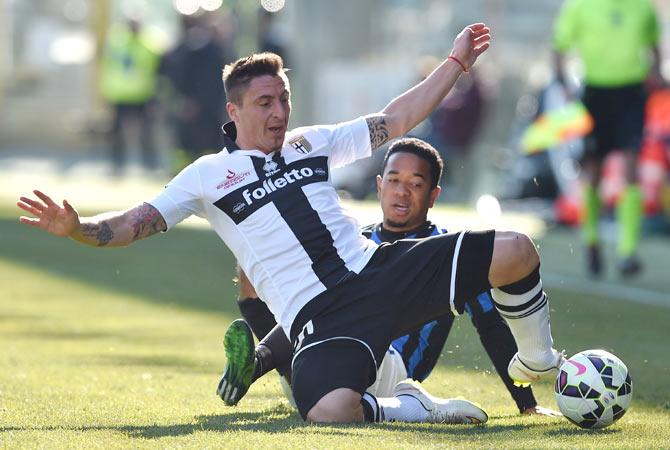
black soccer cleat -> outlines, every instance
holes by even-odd
[[[591,277],[596,278],[601,277],[603,268],[601,254],[599,245],[595,244],[593,245],[589,245],[587,249],[587,263],[588,273]]]
[[[622,277],[627,278],[635,276],[639,274],[642,270],[642,264],[636,256],[629,256],[621,261],[618,268],[619,272]]]

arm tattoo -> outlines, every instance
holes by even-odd
[[[151,205],[147,203],[143,203],[142,205],[130,211],[130,223],[133,230],[133,239],[135,240],[147,237],[166,229],[166,223],[159,211]]]
[[[103,221],[98,224],[81,224],[81,233],[85,236],[96,239],[98,246],[105,246],[114,238],[114,234],[112,229],[107,221]]]
[[[384,144],[389,140],[389,133],[386,122],[383,116],[378,115],[376,116],[371,116],[366,118],[367,123],[369,130],[370,137],[372,149],[373,150],[378,148]]]

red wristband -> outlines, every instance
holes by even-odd
[[[454,56],[451,55],[446,58],[454,61],[459,64],[465,73],[469,72],[468,71],[468,70],[464,64],[457,58]]]

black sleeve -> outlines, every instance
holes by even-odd
[[[494,307],[484,312],[481,305],[477,299],[473,299],[467,302],[471,314],[471,319],[479,335],[480,340],[501,379],[513,398],[521,413],[528,408],[536,406],[537,402],[530,387],[524,388],[514,386],[513,382],[509,376],[507,370],[508,365],[511,359],[518,350],[516,343],[507,324]]]
[[[265,303],[258,298],[246,298],[237,300],[238,307],[243,318],[252,330],[257,339],[260,340],[264,338],[277,324],[273,315]]]

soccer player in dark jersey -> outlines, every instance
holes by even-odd
[[[427,142],[413,138],[404,138],[393,143],[384,157],[381,174],[377,176],[377,190],[383,214],[383,222],[362,228],[363,235],[377,243],[392,243],[400,239],[420,239],[445,233],[445,229],[439,227],[428,220],[427,215],[440,193],[439,183],[443,168],[443,162],[438,152]],[[286,380],[290,380],[290,369],[293,353],[287,338],[280,336],[269,336],[253,349],[253,340],[249,339],[250,332],[244,322],[237,322],[228,330],[225,342],[228,361],[218,387],[217,392],[226,404],[235,405],[245,395],[251,383],[275,367],[282,377],[282,384],[286,391]],[[386,398],[396,384],[407,378],[420,382],[425,380],[436,365],[456,316],[450,312],[393,341],[377,373],[377,380],[367,391]],[[478,332],[481,342],[505,385],[522,414],[561,415],[558,412],[539,406],[530,387],[515,386],[507,372],[507,366],[518,349],[508,327],[494,306],[489,292],[485,292],[467,301],[465,308]],[[259,339],[276,326],[273,316],[265,304],[255,296],[255,292],[244,274],[240,272],[240,310],[249,327]],[[275,355],[272,347],[278,348]]]

